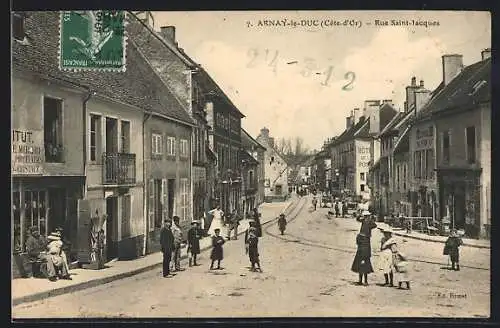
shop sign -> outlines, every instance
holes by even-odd
[[[43,135],[43,131],[25,130],[12,130],[12,139],[11,143],[12,147],[11,152],[11,162],[12,166],[11,169],[13,175],[43,175],[43,166],[45,154],[44,155]]]

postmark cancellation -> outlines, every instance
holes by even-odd
[[[123,72],[126,68],[126,49],[127,39],[125,30],[126,22],[126,11],[113,11],[99,10],[97,11],[61,11],[60,16],[59,61],[59,69],[69,71],[89,70],[106,71],[116,71]]]

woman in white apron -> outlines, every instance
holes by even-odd
[[[224,223],[223,219],[224,213],[220,208],[218,205],[216,208],[208,212],[209,214],[213,216],[213,218],[209,228],[208,233],[211,236],[215,236],[215,229],[219,229],[221,231],[220,234],[223,235],[223,231]]]

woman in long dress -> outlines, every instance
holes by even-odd
[[[373,272],[373,269],[370,258],[371,258],[371,253],[370,238],[363,232],[358,234],[356,238],[357,250],[351,269],[354,272],[358,273],[359,277],[358,286],[363,284],[362,280],[364,277],[364,285],[367,286],[368,284],[367,279],[367,275]]]
[[[223,219],[224,213],[220,208],[220,206],[217,206],[216,208],[208,212],[209,214],[213,216],[208,233],[211,237],[215,235],[215,230],[218,229],[222,232],[220,233],[223,234],[223,230],[224,224]]]

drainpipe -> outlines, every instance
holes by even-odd
[[[83,129],[82,137],[83,153],[83,171],[85,179],[84,181],[83,188],[83,199],[87,199],[87,137],[86,133],[87,129],[87,104],[90,99],[93,95],[96,95],[96,92],[89,89],[87,94],[83,101],[82,119]]]
[[[149,184],[146,178],[146,168],[145,166],[147,161],[145,159],[146,149],[145,151],[146,145],[146,135],[145,126],[146,122],[152,115],[152,113],[147,113],[142,123],[142,131],[143,145],[142,149],[143,161],[143,206],[144,228],[143,255],[146,256],[147,252],[147,242],[149,227],[149,218],[147,208],[148,194],[148,190]]]

